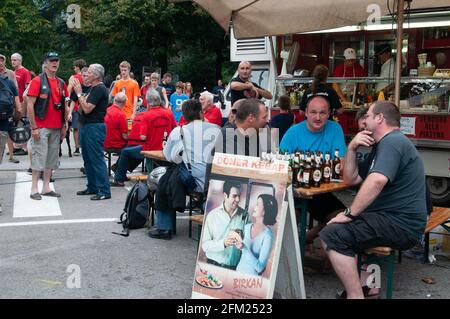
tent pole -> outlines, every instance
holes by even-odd
[[[404,10],[404,4],[405,0],[398,0],[397,17],[397,30],[396,47],[397,53],[396,51],[395,76],[395,103],[398,108],[400,105],[400,92],[402,64],[402,48],[403,32]]]

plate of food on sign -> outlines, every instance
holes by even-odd
[[[196,282],[201,286],[206,288],[215,289],[219,289],[223,287],[223,283],[216,277],[211,274],[209,274],[205,271],[203,270],[204,271],[201,270],[202,275],[197,276],[196,278]]]

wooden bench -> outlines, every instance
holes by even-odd
[[[148,177],[148,175],[133,175],[135,176],[130,176],[128,177],[130,181],[138,182],[141,181],[147,181]]]
[[[443,224],[450,219],[450,208],[442,207],[434,207],[433,211],[430,216],[427,223],[425,230],[425,238],[424,257],[424,261],[425,263],[429,262],[428,258],[429,254],[429,239],[431,230],[440,225]]]
[[[394,265],[395,250],[390,247],[374,247],[366,250],[365,254],[370,257],[363,263],[369,263],[374,262],[378,264],[381,262],[386,261],[387,265],[387,275],[386,298],[391,300],[392,296],[393,277]],[[430,231],[439,225],[444,223],[450,219],[450,208],[440,207],[434,207],[432,212],[428,219],[427,224],[425,230],[425,237],[424,258],[425,262],[428,262],[429,246],[429,235]],[[358,256],[358,264],[360,269],[362,263],[361,256]],[[401,251],[399,251],[399,263],[400,261]]]

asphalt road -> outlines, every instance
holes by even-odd
[[[150,298],[190,298],[196,258],[197,242],[188,238],[188,223],[185,214],[179,214],[177,222],[177,235],[170,241],[148,238],[146,228],[132,231],[128,239],[111,233],[122,229],[115,221],[121,213],[127,192],[126,188],[112,188],[112,200],[93,202],[87,197],[76,195],[76,191],[84,189],[86,181],[78,169],[82,166],[81,157],[67,158],[65,151],[61,161],[62,169],[55,172],[55,189],[63,195],[57,202],[61,212],[61,216],[23,217],[13,217],[19,213],[14,207],[28,200],[29,193],[25,190],[16,191],[16,172],[25,172],[28,167],[24,156],[19,157],[22,163],[16,164],[5,163],[0,166],[0,202],[4,211],[0,216],[0,298],[117,298],[121,299]],[[450,298],[450,261],[440,258],[437,265],[426,265],[415,259],[403,258],[402,264],[395,266],[394,298]],[[307,298],[333,298],[341,286],[334,273],[324,274],[305,273],[305,286]],[[347,202],[353,198],[347,191],[339,195]],[[425,277],[433,277],[435,284],[426,284],[421,280]]]

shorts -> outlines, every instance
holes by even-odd
[[[319,234],[320,239],[327,245],[327,250],[333,250],[343,255],[353,257],[357,254],[364,252],[366,249],[374,247],[385,246],[400,250],[405,250],[409,249],[417,244],[420,240],[398,226],[388,218],[384,212],[371,212],[369,213],[364,213],[356,218],[355,220],[349,223],[341,224],[334,223],[326,226]]]
[[[40,134],[40,139],[37,141],[31,138],[32,153],[31,170],[42,171],[46,169],[57,169],[59,165],[59,157],[60,139],[61,129],[52,129],[42,128],[39,130]]]
[[[73,111],[72,114],[72,121],[70,127],[74,129],[79,129],[79,121],[80,113],[77,111]]]

